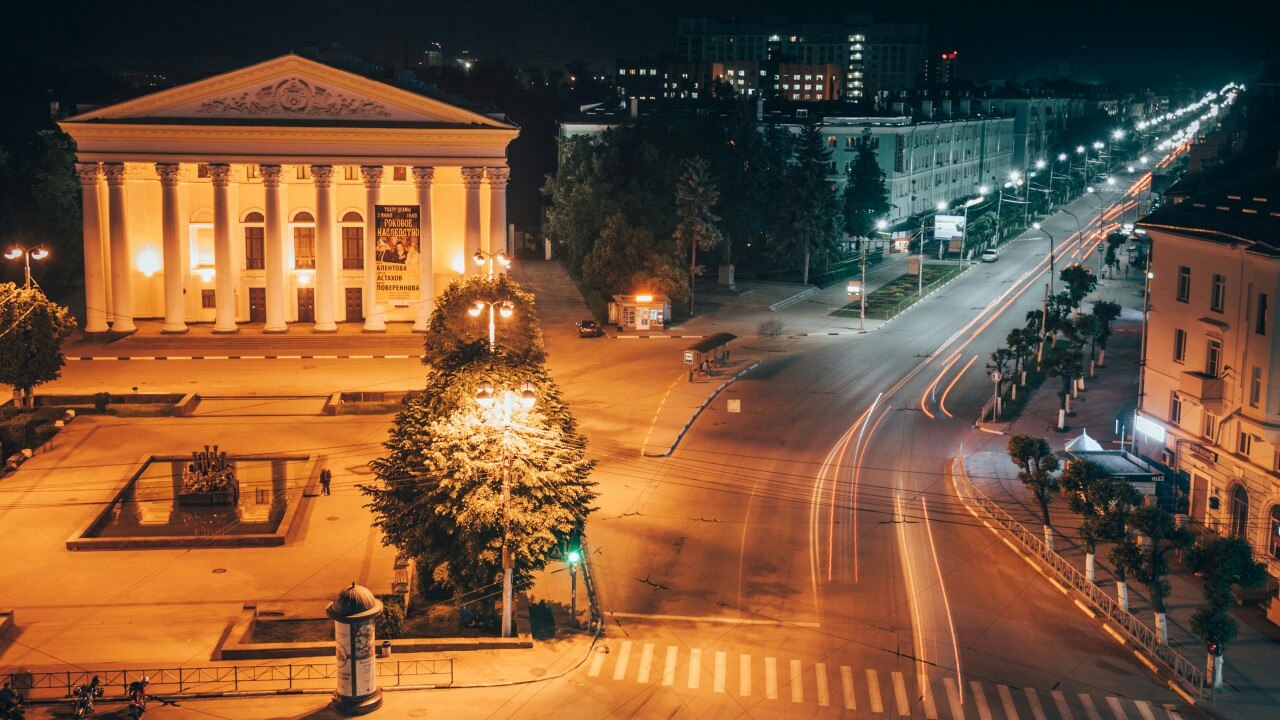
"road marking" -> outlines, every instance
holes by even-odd
[[[690,652],[690,659],[688,673],[688,685],[689,689],[698,689],[700,678],[700,665],[702,649],[692,649]]]
[[[750,625],[781,626],[815,628],[820,627],[820,623],[777,620],[745,619],[719,617],[631,613],[623,612],[609,612],[611,617],[647,620],[720,623],[738,625]]]
[[[677,662],[678,650],[677,646],[668,646],[663,671],[662,686],[674,686],[675,670]]]
[[[815,663],[815,673],[816,689],[818,704],[825,707],[830,705],[828,681],[825,663]]]
[[[794,703],[799,703],[803,701],[802,668],[801,662],[797,660],[790,660],[790,676],[791,698]]]
[[[841,666],[840,670],[843,692],[844,705],[845,709],[853,710],[856,709],[856,702],[852,672],[850,666]]]
[[[1062,691],[1055,690],[1050,693],[1053,697],[1063,720],[1074,720],[1070,708]]]
[[[725,683],[727,656],[726,652],[721,651],[716,653],[715,658],[713,685],[713,692],[720,693],[725,693]]]
[[[952,711],[953,716],[953,720],[965,720],[965,716],[964,709],[955,680],[947,676],[943,681]]]
[[[1034,718],[1037,720],[1047,720],[1037,694],[1034,688],[1026,687],[1024,690]]]
[[[909,715],[909,704],[905,685],[904,678],[901,672],[894,671],[891,674],[892,683],[894,687],[895,698],[898,714],[902,716]]]
[[[1165,704],[1164,707],[1169,716],[1170,720],[1182,720],[1181,716],[1177,711],[1176,705],[1171,704]]]
[[[643,647],[638,674],[636,679],[638,683],[647,684],[649,680],[652,664],[654,645],[651,643],[646,643]]]
[[[1095,706],[1091,696],[1081,692],[1079,695],[1083,708],[1084,707],[1089,720],[1101,720],[1101,717]]]
[[[776,659],[773,657],[765,657],[765,674],[766,698],[772,700],[778,699],[777,690],[777,676]]]
[[[878,681],[878,672],[874,669],[867,669],[866,673],[868,685],[869,701],[869,706],[872,712],[879,713],[883,713],[883,707],[881,693]]]
[[[1145,701],[1135,700],[1134,703],[1144,720],[1156,720],[1156,719],[1149,702]]]
[[[989,707],[980,682],[976,680],[971,680],[970,682],[976,707],[981,720],[993,720],[992,714]]]
[[[917,675],[920,694],[928,720],[938,720],[937,708],[932,694],[928,676],[922,673]]]
[[[1113,696],[1108,696],[1106,700],[1111,709],[1116,720],[1128,720],[1127,715],[1120,700]]]
[[[621,680],[625,675],[632,645],[632,641],[628,640],[622,643],[616,667],[613,676],[613,680]]]
[[[600,673],[606,657],[605,653],[597,651],[592,660],[589,670],[589,677],[597,677]]]
[[[740,695],[746,697],[751,695],[751,673],[752,669],[751,664],[752,656],[747,654],[740,655]]]
[[[1013,701],[1010,689],[1007,685],[997,684],[997,692],[1000,697],[1003,708],[1005,712],[1006,720],[1019,720],[1019,715]]]

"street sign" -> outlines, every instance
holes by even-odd
[[[685,349],[683,359],[684,364],[694,364],[694,351]]]
[[[1003,378],[1002,374],[998,371],[993,371],[990,375],[991,380],[994,382],[998,382]]]
[[[740,413],[741,409],[741,403],[740,399],[728,399],[727,404],[727,411],[730,413]]]

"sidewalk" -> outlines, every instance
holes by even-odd
[[[1037,530],[1041,522],[1037,506],[1017,478],[1017,469],[1003,451],[1009,434],[1029,434],[1046,438],[1055,451],[1061,452],[1065,444],[1087,428],[1089,435],[1108,449],[1117,449],[1116,419],[1130,417],[1136,399],[1141,321],[1141,283],[1136,280],[1104,280],[1098,292],[1085,301],[1085,308],[1095,299],[1111,299],[1124,308],[1108,348],[1107,367],[1099,369],[1095,378],[1086,380],[1086,389],[1072,403],[1073,415],[1068,418],[1068,432],[1054,431],[1059,404],[1058,383],[1048,379],[1027,404],[1019,418],[1003,427],[1004,436],[975,433],[966,447],[980,451],[967,456],[964,464],[975,485],[1028,527]],[[1234,616],[1240,625],[1240,635],[1226,651],[1224,674],[1226,685],[1206,707],[1213,713],[1228,718],[1257,718],[1273,716],[1280,704],[1280,628],[1266,621],[1261,607],[1252,606],[1235,609]],[[1190,630],[1190,616],[1203,599],[1199,580],[1182,568],[1175,557],[1174,572],[1169,579],[1173,590],[1167,601],[1169,644],[1192,662],[1202,665],[1206,655],[1202,644]],[[1079,517],[1069,512],[1060,498],[1051,508],[1056,551],[1083,572],[1085,562],[1084,547],[1078,536]],[[1147,589],[1137,582],[1129,581],[1130,612],[1154,627],[1154,619]],[[1096,559],[1096,582],[1114,592],[1115,577],[1106,556],[1112,546],[1098,547]]]
[[[686,372],[677,376],[659,405],[642,448],[642,455],[653,457],[664,457],[674,451],[682,437],[704,411],[728,412],[732,393],[731,387],[735,381],[764,362],[765,351],[741,344],[730,347],[730,359],[713,367],[712,376],[696,372],[691,383]]]

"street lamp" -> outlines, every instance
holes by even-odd
[[[502,555],[501,562],[503,571],[502,618],[502,637],[514,636],[513,615],[514,556],[511,549],[509,508],[511,456],[508,452],[513,415],[517,408],[530,409],[536,402],[537,396],[533,384],[526,381],[517,392],[501,391],[501,398],[489,381],[482,381],[478,387],[475,396],[477,404],[495,418],[503,434],[501,462],[502,466],[501,489],[502,517]]]
[[[31,287],[31,266],[30,264],[32,259],[39,261],[48,257],[51,253],[43,246],[38,246],[34,249],[30,249],[14,246],[5,253],[4,257],[8,259],[13,260],[20,258],[24,258],[25,282],[24,287],[28,289]]]
[[[577,566],[581,560],[581,554],[577,549],[571,549],[566,554],[565,560],[569,567],[571,582],[571,613],[570,622],[572,627],[577,628],[578,622],[576,612],[576,584]]]
[[[509,300],[504,300],[500,302],[477,300],[473,306],[468,309],[468,314],[476,318],[488,307],[488,341],[490,354],[495,353],[496,343],[495,307],[500,316],[504,319],[510,318],[514,311],[515,305]]]
[[[486,253],[482,250],[477,250],[472,258],[477,266],[483,266],[488,263],[487,275],[490,279],[494,276],[494,263],[495,259],[504,269],[510,267],[511,262],[504,250],[500,250],[495,253]]]
[[[1050,253],[1049,257],[1050,261],[1049,290],[1051,295],[1053,292],[1053,288],[1055,268],[1055,251],[1054,247],[1055,239],[1053,235],[1038,222],[1033,224],[1033,228],[1044,233],[1049,238],[1050,244]]]

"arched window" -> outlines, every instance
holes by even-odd
[[[1267,543],[1271,558],[1280,559],[1280,504],[1272,506],[1269,515],[1269,531]]]
[[[292,228],[294,248],[294,263],[295,269],[315,269],[316,232],[314,216],[310,212],[300,211],[294,214]]]
[[[253,211],[246,214],[243,220],[245,244],[245,268],[249,270],[262,270],[265,266],[264,258],[265,236],[265,218],[261,212]]]
[[[1230,500],[1229,516],[1230,522],[1229,531],[1231,535],[1244,538],[1247,532],[1249,508],[1248,494],[1243,485],[1238,485],[1231,491]]]
[[[356,270],[364,268],[363,244],[364,226],[364,220],[361,214],[355,211],[348,211],[341,216],[342,260],[342,268]]]

